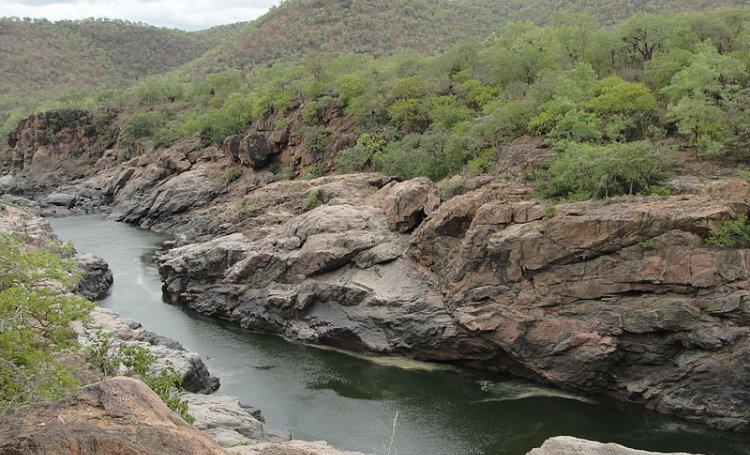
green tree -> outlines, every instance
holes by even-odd
[[[25,404],[44,400],[59,399],[78,384],[71,373],[78,367],[71,362],[77,347],[77,340],[70,322],[87,316],[93,304],[79,298],[63,294],[49,286],[55,283],[63,289],[70,289],[77,280],[77,266],[73,261],[62,258],[59,245],[53,244],[41,250],[28,250],[19,238],[2,234],[0,238],[0,412]]]

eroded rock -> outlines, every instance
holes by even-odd
[[[564,436],[560,436],[546,440],[541,447],[531,450],[527,455],[628,455],[690,455],[685,453],[676,453],[666,454],[654,452],[631,449],[614,443],[602,443]]]
[[[90,455],[109,454],[138,455],[159,453],[167,455],[190,454],[221,455],[226,452],[169,409],[154,392],[141,382],[131,378],[117,377],[98,382],[81,388],[71,396],[58,403],[30,406],[11,411],[0,417],[0,453],[32,455]]]

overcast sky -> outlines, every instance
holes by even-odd
[[[92,17],[104,17],[124,19],[143,22],[150,24],[192,30],[202,29],[217,25],[250,20],[259,17],[279,0],[0,0],[0,16],[8,16],[46,18],[51,20],[70,19],[78,19]]]

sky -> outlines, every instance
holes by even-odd
[[[50,20],[96,18],[104,17],[121,19],[186,30],[198,30],[216,25],[232,23],[254,19],[265,13],[273,4],[277,4],[279,0],[0,0],[0,16],[46,18]]]

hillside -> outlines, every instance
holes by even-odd
[[[195,62],[194,68],[203,73],[221,70],[228,67],[239,68],[271,61],[287,62],[308,52],[364,52],[378,54],[388,53],[398,49],[410,49],[422,52],[440,50],[466,39],[487,37],[500,30],[502,24],[511,21],[527,21],[545,23],[560,12],[586,13],[601,24],[608,25],[624,19],[637,12],[668,12],[712,9],[719,6],[734,6],[743,4],[743,0],[676,0],[664,1],[642,0],[559,0],[553,1],[537,0],[288,0],[257,20],[246,24],[234,38]]]
[[[11,18],[1,18],[0,26],[0,126],[13,110],[30,108],[64,94],[79,91],[86,93],[99,88],[125,86],[144,75],[161,73],[196,58],[231,32],[232,27],[221,27],[198,33],[192,33],[114,20],[92,20],[52,22],[44,20],[22,20]]]

